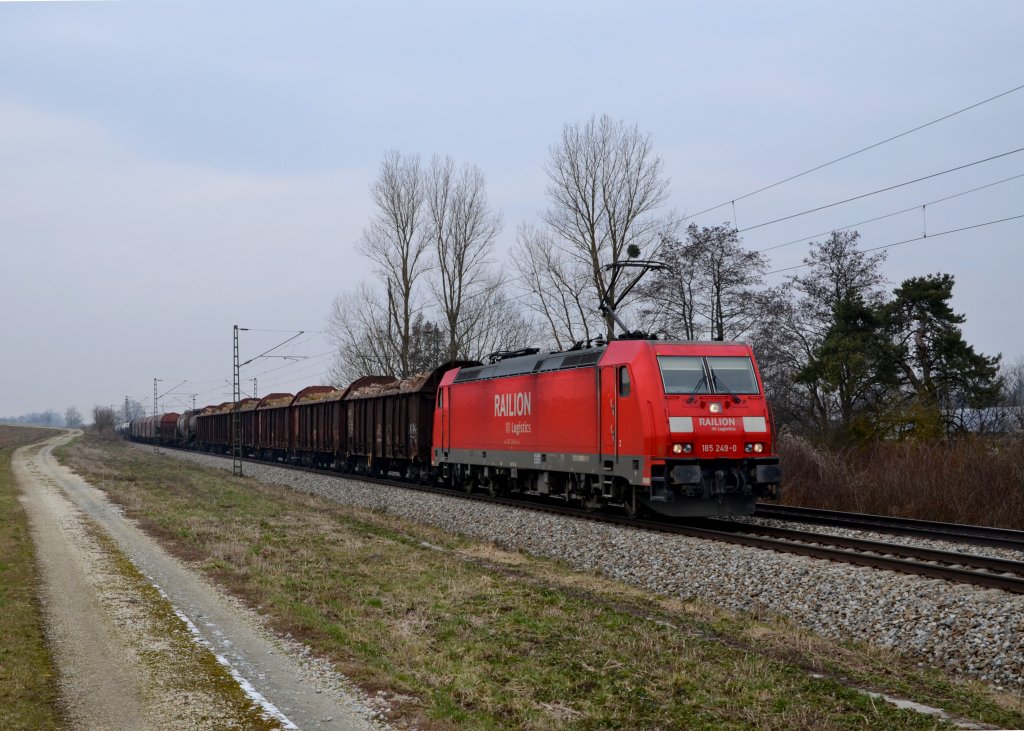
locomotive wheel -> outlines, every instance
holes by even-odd
[[[594,512],[602,507],[602,502],[600,498],[591,492],[589,492],[584,494],[580,501],[580,504],[583,510],[589,513]]]
[[[500,477],[492,477],[487,480],[486,489],[487,494],[491,497],[499,497],[504,495],[507,491],[507,487],[504,480]]]
[[[588,513],[593,512],[603,507],[603,501],[599,495],[594,491],[594,483],[591,478],[587,477],[581,480],[582,484],[579,486],[578,501],[581,508]]]
[[[468,494],[472,493],[477,485],[477,478],[471,471],[457,477],[456,478],[456,486],[461,488],[464,492]]]
[[[635,486],[627,486],[622,493],[622,500],[624,512],[628,518],[633,519],[640,517],[644,514],[644,509],[642,503],[637,499]]]

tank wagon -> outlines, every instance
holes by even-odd
[[[199,414],[201,410],[193,409],[185,412],[178,418],[177,425],[177,445],[189,448],[194,448],[195,444],[195,417]]]
[[[770,411],[751,347],[742,343],[618,340],[592,347],[542,354],[535,349],[495,354],[487,362],[453,362],[405,380],[366,375],[343,389],[313,385],[293,395],[281,394],[207,407],[189,417],[174,415],[179,443],[208,451],[230,452],[233,443],[232,420],[236,408],[241,419],[242,451],[247,456],[427,482],[439,481],[467,491],[545,496],[594,509],[611,505],[633,515],[647,510],[674,517],[750,514],[758,497],[777,497],[781,478]],[[130,436],[144,440],[148,423],[144,418]]]
[[[169,445],[177,443],[177,424],[181,414],[174,412],[170,412],[161,415],[159,420],[158,429],[158,441],[160,444]]]

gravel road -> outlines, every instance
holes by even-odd
[[[44,584],[42,591],[47,634],[58,665],[62,697],[72,729],[221,729],[226,728],[387,729],[369,700],[322,664],[305,656],[302,649],[275,638],[262,626],[258,617],[219,592],[196,573],[164,551],[123,516],[101,493],[55,461],[50,451],[75,435],[68,432],[15,452],[12,465],[30,521]]]

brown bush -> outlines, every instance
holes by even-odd
[[[806,439],[792,435],[782,435],[777,443],[783,466],[783,504],[900,516],[923,519],[1024,529],[1024,437],[967,437],[932,443],[904,442],[882,442],[863,447],[834,450],[814,446]]]
[[[95,406],[93,409],[93,430],[100,434],[113,435],[117,419],[117,412],[111,407]]]

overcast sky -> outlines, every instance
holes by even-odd
[[[544,165],[563,125],[605,113],[649,132],[671,180],[670,209],[692,214],[1024,84],[1024,2],[552,2],[253,2],[123,0],[119,2],[0,2],[0,416],[124,402],[125,395],[151,405],[155,377],[161,394],[188,380],[160,403],[168,410],[229,399],[233,324],[255,329],[242,334],[242,359],[255,356],[291,334],[254,330],[308,331],[282,352],[309,358],[256,361],[242,375],[259,378],[258,392],[293,391],[322,379],[330,358],[321,331],[333,298],[373,275],[354,248],[372,212],[368,189],[385,151],[450,155],[484,170],[492,202],[505,216],[498,249],[505,254],[520,223],[535,222],[546,205]],[[1024,147],[1024,89],[845,161],[735,204],[695,217],[702,226],[735,220],[743,228]],[[941,271],[956,275],[955,308],[966,315],[965,335],[978,350],[1014,361],[1024,356],[1021,315],[1024,219],[892,247],[884,270],[894,286],[906,277]],[[762,249],[925,203],[1024,173],[1024,152],[741,235],[746,246]],[[1024,214],[1024,177],[927,207],[928,234]],[[859,227],[865,249],[920,236],[926,221],[919,210]],[[806,241],[770,251],[773,270],[798,264],[807,251]]]

